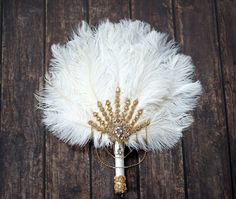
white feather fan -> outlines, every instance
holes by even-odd
[[[118,23],[112,23],[107,20],[99,24],[97,28],[91,28],[85,22],[81,23],[71,40],[64,45],[53,45],[51,62],[45,85],[36,96],[39,102],[39,107],[43,113],[43,122],[54,135],[66,142],[82,146],[92,139],[96,148],[113,146],[114,150],[115,166],[108,166],[116,169],[116,175],[114,179],[116,193],[125,193],[126,187],[124,169],[138,164],[124,166],[124,145],[134,149],[155,150],[160,150],[172,147],[182,135],[182,131],[191,125],[193,121],[190,112],[195,106],[198,98],[201,93],[201,86],[199,81],[193,81],[194,66],[189,56],[178,53],[178,48],[173,41],[168,41],[167,35],[152,29],[149,24],[140,21],[122,20]],[[99,109],[101,112],[93,112]],[[119,107],[123,109],[122,114]]]
[[[107,134],[102,134],[96,130],[91,135],[91,128],[87,122],[93,117],[93,111],[97,109],[97,101],[105,102],[108,99],[115,101],[115,91],[118,86],[121,88],[121,105],[127,97],[133,100],[138,98],[139,102],[138,107],[143,109],[143,113],[141,117],[150,119],[150,125],[148,126],[147,145],[145,141],[145,129],[138,132],[137,137],[133,134],[125,143],[129,148],[142,149],[160,150],[172,147],[182,135],[182,131],[191,125],[193,120],[189,112],[195,107],[198,97],[201,93],[201,86],[199,81],[193,81],[194,66],[189,56],[178,53],[178,48],[173,41],[168,41],[167,35],[159,32],[151,28],[149,24],[140,21],[122,20],[118,23],[112,23],[108,21],[101,22],[97,28],[91,28],[84,22],[82,22],[70,41],[64,45],[52,45],[52,56],[49,71],[46,77],[46,82],[45,87],[40,90],[37,97],[39,102],[39,106],[43,111],[43,122],[54,135],[63,140],[71,144],[85,145],[89,140],[93,139],[95,147],[101,147],[113,145]]]

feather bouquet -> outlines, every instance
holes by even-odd
[[[90,27],[87,23],[82,22],[69,41],[64,45],[51,45],[52,57],[44,88],[40,89],[37,96],[39,106],[43,114],[42,120],[51,133],[69,144],[83,146],[91,140],[93,141],[95,148],[112,148],[114,153],[115,165],[109,165],[102,161],[103,164],[116,170],[115,181],[115,193],[122,193],[126,191],[126,180],[123,169],[130,167],[124,165],[124,150],[125,146],[131,149],[159,151],[170,148],[175,145],[182,135],[182,131],[191,125],[193,119],[189,112],[195,107],[198,98],[201,93],[201,86],[199,81],[193,81],[194,66],[189,56],[178,53],[178,48],[173,41],[168,41],[167,35],[151,28],[149,24],[140,21],[122,20],[118,23],[112,23],[108,20],[102,22],[96,27]]]

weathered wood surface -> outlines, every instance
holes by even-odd
[[[43,31],[44,27],[43,21],[44,11],[43,2],[36,0],[29,0],[19,1],[2,1],[2,52],[1,101],[1,123],[0,146],[0,198],[42,198],[44,193],[43,168],[43,141],[43,129],[40,123],[40,117],[35,107],[34,92],[38,89],[40,80],[43,75],[43,68],[44,40]]]
[[[195,120],[190,132],[185,134],[184,141],[185,172],[186,178],[186,185],[187,195],[191,198],[232,198],[231,182],[230,177],[230,162],[228,150],[228,142],[226,124],[226,117],[225,113],[221,70],[219,56],[219,50],[217,33],[216,29],[215,8],[214,2],[202,0],[191,1],[177,0],[175,4],[177,39],[180,43],[184,53],[191,55],[196,66],[196,76],[202,83],[204,91],[198,107],[194,114]]]
[[[234,198],[236,194],[236,98],[235,94],[236,32],[236,2],[229,0],[214,1],[196,0],[191,1],[177,0],[75,0],[30,0],[11,1],[5,0],[0,4],[1,16],[1,122],[0,147],[0,198],[122,198],[220,198]],[[157,154],[149,153],[145,162],[138,167],[127,170],[128,186],[129,191],[121,196],[113,194],[113,181],[114,171],[99,164],[96,158],[92,145],[87,145],[84,149],[68,146],[46,132],[40,122],[40,114],[34,108],[36,104],[33,94],[43,83],[43,76],[48,67],[51,56],[50,47],[52,43],[65,43],[72,29],[83,19],[94,25],[104,18],[109,18],[113,21],[117,21],[122,18],[140,19],[148,22],[158,30],[169,33],[170,38],[175,38],[180,44],[183,52],[193,57],[196,68],[196,78],[201,80],[204,88],[204,92],[197,109],[194,113],[195,122],[191,129],[184,135],[183,144],[181,140],[174,149]],[[135,163],[138,159],[137,154],[131,154],[126,163]],[[105,152],[101,152],[101,156],[106,159],[110,158]]]
[[[217,13],[218,32],[220,52],[221,63],[222,71],[223,75],[222,80],[225,96],[224,94],[225,99],[226,107],[227,126],[229,143],[229,154],[230,152],[232,174],[231,178],[233,186],[233,193],[236,198],[236,1],[224,0],[226,1],[217,1],[216,9]]]

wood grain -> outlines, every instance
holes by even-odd
[[[224,109],[223,94],[220,63],[219,61],[214,6],[213,1],[189,1],[177,0],[175,5],[177,37],[182,47],[184,53],[191,55],[196,66],[196,76],[202,83],[204,90],[203,96],[201,97],[200,104],[194,114],[195,120],[190,133],[186,134],[184,138],[184,150],[186,174],[186,180],[188,195],[189,198],[232,198],[231,191],[230,171],[226,125],[226,121]]]
[[[184,190],[184,183],[183,160],[181,144],[181,139],[177,146],[170,150],[162,152],[155,153],[153,152],[149,152],[145,161],[145,162],[140,165],[140,178],[141,198],[184,198],[185,193]],[[174,25],[172,9],[172,0],[163,0],[161,1],[132,1],[132,15],[134,19],[138,19],[143,20],[149,23],[159,31],[169,33],[170,38],[174,39]]]
[[[72,147],[60,141],[52,135],[47,134],[46,141],[46,198],[77,198],[84,199],[90,197],[90,172],[89,149],[88,144],[85,148]],[[62,0],[49,0],[46,5],[46,66],[48,66],[51,55],[50,50],[51,43],[63,43],[67,41],[72,29],[76,28],[80,21],[86,18],[86,4],[81,0],[66,1]]]
[[[127,0],[98,0],[100,1],[94,0],[88,0],[89,2],[89,23],[92,24],[96,24],[100,21],[106,19],[108,19],[114,22],[116,22],[124,18],[129,18],[129,1]]]
[[[217,14],[218,14],[217,19],[219,29],[219,35],[220,49],[221,57],[220,55],[221,60],[223,75],[223,82],[225,94],[226,108],[228,127],[229,144],[230,144],[229,150],[231,159],[231,163],[232,175],[231,177],[233,186],[233,190],[234,198],[236,195],[236,136],[236,1],[225,0],[223,1],[216,1],[217,5],[216,4]]]
[[[33,0],[23,0],[21,1],[3,1],[3,21],[2,32],[3,36],[2,41],[2,77],[1,100],[1,123],[0,146],[0,198],[42,198],[44,193],[43,186],[43,129],[40,124],[40,118],[37,111],[36,113],[34,93],[39,88],[39,82],[43,75],[43,1]]]

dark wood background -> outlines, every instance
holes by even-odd
[[[40,114],[35,109],[36,101],[33,94],[43,82],[43,76],[47,69],[50,56],[50,44],[55,43],[64,43],[72,30],[81,20],[85,20],[92,24],[96,24],[100,19],[109,18],[113,21],[117,21],[122,18],[140,19],[148,22],[161,31],[167,32],[170,36],[180,43],[183,52],[192,56],[196,67],[196,77],[200,79],[204,88],[204,92],[197,109],[194,113],[195,123],[176,147],[171,150],[160,153],[149,153],[145,162],[138,167],[127,170],[128,186],[128,192],[122,196],[129,199],[142,198],[154,199],[159,198],[202,198],[211,199],[232,198],[236,197],[236,0],[230,0],[66,0],[2,0],[1,5],[1,120],[0,149],[0,197],[4,199],[27,198],[31,199],[42,198],[81,198],[108,199],[121,197],[113,193],[113,170],[101,167],[94,155],[93,147],[89,145],[82,149],[68,146],[46,132],[40,121]],[[126,161],[130,163],[137,160],[137,154],[134,154]],[[104,152],[103,157],[107,158]]]

